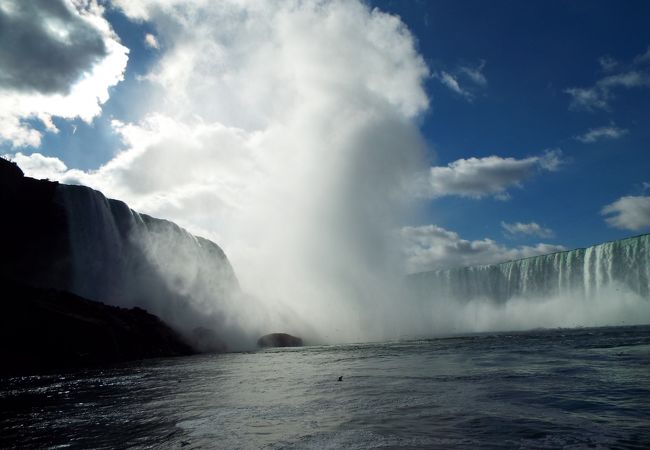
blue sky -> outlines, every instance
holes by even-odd
[[[419,48],[431,69],[452,71],[464,66],[476,67],[484,61],[485,89],[479,89],[470,103],[435,79],[428,79],[427,90],[433,105],[422,120],[422,129],[428,143],[436,152],[436,164],[443,165],[460,158],[495,155],[520,157],[533,155],[547,148],[561,148],[566,161],[560,171],[539,174],[527,181],[521,189],[514,188],[508,201],[490,199],[475,200],[452,197],[436,200],[430,206],[431,215],[441,226],[459,231],[467,239],[480,239],[486,236],[499,240],[505,239],[500,222],[536,222],[555,231],[554,242],[573,248],[628,236],[635,232],[607,226],[600,213],[601,208],[622,196],[643,194],[643,183],[650,179],[650,88],[617,89],[607,110],[572,110],[566,88],[591,86],[607,75],[598,61],[607,55],[624,67],[649,48],[650,34],[647,19],[650,15],[650,5],[642,2],[560,2],[462,1],[410,2],[376,1],[375,5],[400,16],[417,37]],[[602,139],[584,144],[575,138],[589,130],[613,125],[628,131],[618,139]],[[535,238],[520,236],[531,243]]]
[[[232,237],[233,229],[242,230],[243,216],[231,221],[227,217],[247,202],[264,205],[266,192],[291,192],[298,205],[308,204],[342,175],[327,166],[322,184],[306,185],[312,164],[329,161],[332,152],[326,149],[314,160],[278,149],[274,163],[258,159],[255,131],[273,131],[278,123],[286,125],[303,147],[319,148],[319,131],[310,134],[285,111],[307,107],[292,100],[310,91],[307,103],[322,94],[342,112],[359,102],[364,112],[379,104],[376,114],[405,136],[404,147],[423,146],[426,160],[427,189],[419,194],[419,211],[400,222],[408,246],[409,270],[491,262],[618,239],[650,230],[650,81],[650,4],[643,2],[587,1],[546,2],[540,1],[374,1],[364,4],[334,2],[336,7],[301,11],[283,4],[268,7],[212,6],[191,8],[181,2],[144,2],[139,6],[121,0],[85,11],[107,26],[103,28],[74,16],[82,7],[60,0],[72,15],[57,18],[72,31],[65,35],[80,40],[78,52],[88,52],[95,62],[115,58],[103,69],[108,77],[96,91],[107,90],[107,99],[93,98],[77,112],[42,106],[42,97],[28,97],[24,86],[3,81],[4,102],[23,102],[7,119],[17,131],[2,136],[0,151],[17,160],[28,174],[88,184],[151,214],[163,216],[225,244],[226,249],[246,254]],[[254,170],[269,174],[284,157],[302,162],[254,194]],[[299,42],[312,42],[319,48],[350,56],[352,63],[302,53]],[[96,65],[81,64],[77,67],[41,67],[70,77],[70,87]],[[180,168],[176,152],[199,161],[216,142],[224,145],[199,167]],[[17,2],[8,1],[0,11],[23,28],[34,25],[15,13]],[[269,25],[265,37],[277,44],[258,56],[255,33]],[[106,42],[104,50],[84,44],[91,29]],[[371,184],[379,194],[386,186],[374,178],[354,182],[355,189]],[[164,188],[184,177],[176,170],[192,174],[192,180],[172,191]],[[254,155],[244,161],[229,146],[243,145]],[[29,49],[4,59],[3,65],[30,58]],[[369,95],[354,97],[358,79],[372,88]],[[301,21],[336,25],[313,33]],[[295,63],[298,88],[283,79]],[[174,141],[180,132],[194,137],[190,146]],[[385,15],[374,14],[372,8],[399,18],[406,33]],[[353,65],[370,54],[367,71]],[[50,118],[57,132],[47,129],[43,114]],[[51,16],[33,18],[37,29]],[[340,94],[322,91],[346,84]],[[263,221],[256,216],[256,227],[267,226],[268,213]],[[242,23],[258,25],[248,35]],[[608,223],[602,209],[610,205],[610,219]],[[304,85],[298,74],[315,78]],[[308,201],[295,191],[312,192]],[[29,129],[39,131],[40,139],[28,134]],[[221,212],[206,213],[206,204]],[[223,138],[223,126],[233,133]],[[363,144],[372,140],[356,137]]]

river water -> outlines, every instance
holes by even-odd
[[[266,350],[256,352],[151,360],[107,369],[0,379],[0,447],[39,448],[334,448],[581,448],[585,447],[650,448],[650,326],[638,326],[484,334],[432,339]]]

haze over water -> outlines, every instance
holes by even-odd
[[[164,279],[197,310],[186,316],[160,296],[139,305],[153,312],[168,311],[174,326],[191,329],[200,323],[194,317],[223,317],[214,327],[235,343],[272,331],[285,331],[323,342],[389,339],[410,332],[422,314],[403,309],[401,282],[406,273],[490,264],[618,240],[649,230],[647,105],[650,82],[650,34],[646,27],[647,5],[605,1],[567,6],[538,3],[513,8],[510,2],[466,2],[472,7],[454,8],[453,2],[273,1],[191,2],[168,0],[86,2],[67,0],[34,1],[6,0],[0,3],[3,75],[0,92],[0,151],[31,176],[90,186],[142,213],[171,221],[223,248],[245,295],[231,302],[211,289],[186,282],[206,267],[202,261],[169,257],[174,243],[145,240],[146,252],[162,269]],[[647,307],[633,299],[622,305],[610,303],[589,319],[581,305],[572,309],[579,325],[619,324],[619,317],[648,317]],[[71,203],[69,210],[82,230],[91,211],[101,211],[102,198]],[[565,312],[555,304],[545,323],[522,326],[564,326]],[[509,329],[524,313],[501,319],[496,313],[489,329]],[[463,322],[465,310],[447,309],[444,322]],[[149,283],[128,289],[122,298],[153,291]],[[77,237],[70,240],[80,249],[105,248]],[[113,213],[101,214],[109,232],[115,230]],[[440,331],[418,321],[417,334]],[[77,286],[97,285],[80,275]],[[116,251],[114,234],[104,246]],[[111,304],[132,304],[128,299],[114,298]],[[81,257],[75,267],[90,267]]]
[[[470,448],[478,446],[500,448],[614,447],[619,448],[646,448],[650,441],[650,326],[636,326],[468,335],[439,339],[313,347],[146,361],[109,369],[3,379],[0,401],[0,446],[114,448],[118,447],[227,448]]]
[[[598,447],[647,448],[650,444],[650,234],[650,134],[650,26],[650,2],[577,2],[318,0],[222,0],[0,0],[0,155],[18,164],[27,176],[59,181],[56,197],[67,215],[71,254],[58,258],[72,264],[70,292],[112,305],[145,308],[180,332],[214,331],[220,349],[252,350],[260,334],[285,331],[322,346],[147,361],[104,369],[0,379],[0,447],[364,448],[369,447]]]

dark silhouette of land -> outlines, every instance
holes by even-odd
[[[260,347],[299,347],[303,346],[303,342],[301,338],[284,333],[272,333],[263,336],[258,339],[257,344]]]
[[[0,373],[30,373],[56,369],[87,367],[153,357],[188,355],[194,353],[191,347],[183,341],[177,333],[155,316],[138,307],[129,309],[106,305],[77,296],[68,292],[20,285],[4,280],[2,284],[3,298],[0,320],[0,358],[2,362]]]
[[[140,308],[124,309],[83,298],[69,292],[72,278],[72,265],[66,209],[54,199],[58,183],[26,177],[16,164],[0,158],[0,209],[2,216],[0,223],[0,297],[0,373],[26,373],[62,368],[85,367],[151,357],[186,355],[195,352],[177,333],[155,316]]]

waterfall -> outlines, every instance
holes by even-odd
[[[535,299],[562,296],[576,296],[587,299],[600,294],[605,289],[623,289],[650,301],[650,234],[638,236],[580,249],[550,254],[496,264],[457,268],[415,274],[408,277],[419,298],[439,298],[464,302],[476,299],[485,299],[501,304],[513,298],[526,298]]]
[[[222,249],[209,240],[194,236],[174,223],[134,212],[123,202],[106,198],[102,193],[83,186],[58,185],[55,201],[63,207],[67,216],[72,272],[70,291],[87,298],[118,306],[144,308],[181,330],[188,330],[200,326],[214,328],[216,322],[223,328],[227,313],[239,290],[237,279]]]

